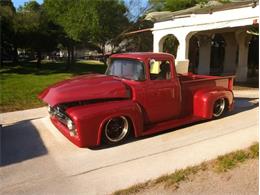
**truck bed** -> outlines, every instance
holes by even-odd
[[[192,115],[193,113],[193,109],[194,103],[193,99],[194,95],[198,90],[207,89],[220,88],[232,90],[233,88],[233,82],[234,76],[215,76],[201,75],[197,75],[189,73],[190,74],[178,74],[178,77],[180,82],[182,94],[182,116]]]
[[[178,77],[180,82],[183,87],[191,86],[196,85],[201,85],[205,86],[206,85],[210,85],[219,86],[227,88],[231,90],[233,89],[233,82],[234,76],[217,76],[199,75],[194,74],[188,73],[190,74],[178,74]]]

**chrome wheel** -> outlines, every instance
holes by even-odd
[[[221,116],[223,113],[225,109],[225,100],[226,99],[222,98],[220,99],[219,99],[215,102],[213,110],[213,115],[215,118]]]
[[[116,117],[112,118],[106,123],[104,132],[105,140],[108,142],[113,143],[117,143],[121,141],[125,138],[126,138],[129,132],[129,124],[127,119],[123,116],[118,116],[120,117]]]

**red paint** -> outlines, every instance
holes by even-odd
[[[227,101],[229,111],[233,106],[233,95],[232,91],[233,85],[233,76],[225,77],[198,75],[189,74],[185,75],[177,75],[175,71],[174,59],[172,55],[163,53],[138,53],[116,54],[111,56],[111,58],[124,58],[138,60],[144,63],[146,80],[142,81],[129,80],[118,77],[102,75],[87,75],[61,82],[50,87],[43,91],[38,97],[52,106],[56,106],[61,104],[75,102],[85,102],[66,108],[65,111],[68,117],[73,120],[76,126],[78,134],[77,136],[71,136],[66,126],[60,122],[56,117],[51,117],[53,123],[70,141],[80,147],[89,147],[98,145],[101,143],[103,127],[110,118],[122,115],[126,117],[132,122],[135,137],[152,134],[193,122],[212,118],[213,106],[216,100],[223,97]],[[171,80],[150,80],[149,67],[149,62],[151,59],[160,60],[166,60],[170,62],[171,70]]]
[[[48,103],[49,105],[54,106],[60,103],[63,103],[75,101],[80,101],[96,99],[117,98],[127,98],[126,89],[124,84],[120,80],[116,79],[111,76],[101,75],[85,75],[83,76],[79,76],[69,80],[63,81],[52,86],[43,91],[39,96],[42,100]]]

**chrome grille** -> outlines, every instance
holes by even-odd
[[[66,114],[65,111],[58,106],[54,107],[49,106],[48,110],[50,114],[51,115],[56,117],[59,121],[65,125],[67,125],[67,122],[69,118]]]

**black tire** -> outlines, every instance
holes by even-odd
[[[226,102],[225,98],[221,98],[215,101],[217,102],[214,103],[213,112],[213,116],[214,118],[218,118],[222,117],[225,112],[226,108]]]
[[[103,139],[106,144],[113,145],[121,143],[125,141],[129,136],[131,129],[131,125],[129,121],[126,117],[122,116],[117,116],[119,117],[114,117],[108,120],[105,125],[104,127],[103,134]]]

